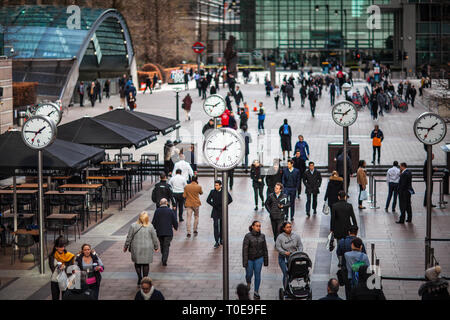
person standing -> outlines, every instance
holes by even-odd
[[[372,115],[373,120],[377,120],[378,118],[378,107],[377,92],[374,90],[371,95],[370,98],[371,109]]]
[[[310,161],[309,164],[309,169],[306,170],[303,176],[303,182],[305,185],[305,192],[307,197],[306,208],[306,215],[310,218],[311,199],[312,195],[312,204],[313,214],[317,214],[317,196],[320,192],[319,190],[321,185],[322,179],[320,172],[316,169],[315,171],[314,162]]]
[[[183,219],[183,215],[184,199],[183,197],[184,189],[187,184],[187,182],[185,178],[181,175],[182,171],[181,169],[177,169],[175,175],[170,179],[168,183],[172,189],[173,196],[176,202],[176,208],[177,208],[175,212],[178,211],[179,222],[185,221]]]
[[[282,85],[281,86],[280,90],[282,94],[283,105],[285,105],[286,95],[287,94],[286,87],[287,86],[286,81],[283,81]]]
[[[104,84],[104,90],[106,98],[109,99],[110,97],[110,83],[111,83],[109,79],[107,79]]]
[[[253,274],[255,275],[254,294],[254,300],[260,300],[259,290],[261,279],[261,272],[263,264],[267,267],[268,265],[268,253],[265,235],[261,233],[261,223],[258,221],[253,221],[252,225],[249,228],[249,233],[246,234],[243,241],[243,247],[242,251],[243,259],[243,266],[246,270],[246,278],[247,286],[250,290]]]
[[[305,102],[307,94],[306,86],[304,85],[302,85],[299,91],[301,99],[301,107],[304,107]]]
[[[153,259],[153,250],[158,253],[158,241],[156,232],[152,224],[149,223],[149,217],[147,212],[143,211],[139,216],[138,220],[130,226],[124,247],[122,252],[131,251],[131,258],[135,265],[135,269],[138,276],[138,280],[137,285],[140,285],[142,278],[147,277],[149,273],[149,265]]]
[[[375,124],[374,129],[371,133],[371,136],[373,148],[373,157],[372,164],[375,164],[375,161],[376,151],[378,151],[378,164],[380,164],[381,145],[383,140],[384,140],[384,135],[382,131],[380,130],[378,125],[376,125]]]
[[[346,237],[351,226],[357,226],[357,222],[352,205],[346,201],[346,195],[345,191],[341,190],[338,194],[338,201],[331,207],[331,211],[330,232],[333,232],[334,236],[338,241],[343,238]]]
[[[388,185],[388,196],[386,201],[385,210],[387,212],[388,212],[388,208],[392,197],[393,196],[392,208],[392,212],[394,213],[396,207],[398,195],[398,188],[400,177],[400,170],[398,167],[398,162],[394,160],[393,164],[393,168],[392,166],[387,172],[386,177],[386,181]]]
[[[58,282],[58,277],[61,272],[66,272],[67,267],[73,265],[75,260],[75,255],[71,253],[66,250],[66,243],[63,236],[59,236],[55,241],[54,246],[52,252],[49,256],[48,261],[50,269],[52,273],[51,281],[50,286],[51,288],[52,300],[61,300],[61,293],[63,294],[60,289]]]
[[[232,96],[231,92],[228,92],[225,98],[225,100],[226,106],[229,111],[232,111],[232,107],[231,96]]]
[[[187,237],[190,238],[191,236],[191,224],[192,214],[194,214],[194,224],[193,228],[194,232],[194,236],[198,235],[199,211],[199,207],[201,206],[200,195],[204,194],[203,193],[202,188],[198,183],[198,176],[193,176],[190,184],[186,185],[184,189],[183,196],[185,199],[185,206],[187,210],[187,227],[186,225],[187,233]]]
[[[278,105],[280,97],[280,90],[278,85],[275,85],[274,92],[274,98],[276,109],[277,111],[278,109]]]
[[[245,169],[245,173],[248,173],[248,162],[249,148],[249,144],[253,142],[252,141],[251,134],[247,131],[247,127],[246,125],[241,128],[242,130],[241,134],[243,138],[245,143],[245,147],[244,162],[243,164]]]
[[[352,268],[353,264],[360,263],[361,265],[370,266],[370,263],[367,254],[362,252],[363,243],[360,238],[357,237],[352,240],[351,245],[352,250],[344,254],[346,265],[348,282],[349,282],[352,289],[358,285],[357,278],[355,275],[355,273],[360,271],[354,271]]]
[[[257,211],[258,209],[258,194],[261,199],[262,203],[262,207],[264,207],[264,198],[263,194],[264,184],[263,177],[261,171],[261,166],[258,160],[254,160],[252,166],[251,164],[250,177],[252,180],[252,184],[254,192],[255,208],[254,210]]]
[[[148,89],[151,95],[152,93],[152,82],[150,78],[150,77],[149,75],[146,79],[146,87],[144,91],[143,92],[144,95],[147,90]]]
[[[189,93],[187,93],[183,100],[182,108],[185,110],[186,116],[186,121],[190,120],[191,119],[190,114],[192,103],[192,99]]]
[[[367,181],[367,175],[365,167],[366,167],[366,163],[364,160],[360,160],[358,165],[357,176],[357,182],[359,186],[358,207],[360,210],[366,208],[362,206],[363,200],[361,200],[361,193],[366,189]]]
[[[411,104],[413,108],[414,106],[415,99],[417,92],[417,90],[416,90],[414,85],[412,85],[410,90],[410,94]]]
[[[427,160],[425,160],[423,169],[422,171],[425,184],[425,193],[424,197],[423,206],[426,207],[427,205],[427,179],[428,175],[427,166]],[[432,167],[432,179],[435,172],[436,173],[438,169],[439,168],[434,167],[433,169]],[[431,183],[431,196],[433,193],[433,180]],[[432,160],[434,160],[434,153],[432,153]],[[431,204],[432,207],[437,207],[433,204]]]
[[[336,87],[333,81],[330,86],[329,93],[330,91],[330,101],[332,107],[335,103],[336,89]]]
[[[190,165],[185,159],[185,155],[180,153],[179,159],[181,159],[179,161],[175,163],[173,170],[174,171],[176,172],[177,169],[181,169],[182,173],[180,174],[185,178],[186,182],[189,182],[194,173],[191,166]]]
[[[158,82],[158,77],[156,73],[155,73],[153,77],[152,86],[154,91],[156,85]]]
[[[96,89],[95,82],[91,82],[91,84],[88,89],[88,94],[91,104],[92,107],[94,107],[96,99]]]
[[[214,185],[214,189],[210,193],[207,199],[207,203],[212,206],[211,218],[213,219],[213,223],[215,243],[214,248],[219,248],[223,241],[222,236],[222,219],[223,215],[222,208],[222,194],[223,190],[222,187],[222,183],[220,180],[216,180]],[[231,196],[227,191],[228,197],[228,204],[231,204],[233,200]]]
[[[293,167],[293,160],[288,160],[288,167],[283,170],[282,183],[284,187],[285,192],[288,196],[290,204],[290,219],[291,223],[294,219],[295,211],[295,203],[296,193],[301,182],[300,174],[299,170]],[[288,218],[288,214],[286,211],[286,219]]]
[[[279,133],[281,141],[281,147],[283,155],[283,160],[285,160],[285,153],[287,150],[288,158],[290,158],[290,152],[292,149],[291,143],[292,131],[287,119],[284,119],[284,123],[283,124],[279,129]]]
[[[303,245],[300,236],[292,231],[292,224],[289,222],[283,222],[280,228],[280,233],[276,239],[275,249],[279,252],[278,260],[280,268],[283,274],[283,287],[285,288],[287,285],[286,280],[288,259],[291,254],[298,251],[303,251]]]
[[[130,111],[133,111],[136,107],[136,99],[133,95],[131,91],[128,93],[127,100],[127,104]]]
[[[342,148],[338,153],[336,157],[336,171],[338,172],[339,176],[343,177],[345,180],[344,173],[344,153]],[[347,162],[347,190],[345,190],[347,193],[350,183],[350,176],[352,173],[352,164],[351,159],[349,155],[350,153],[351,155],[350,150],[347,149],[347,156],[346,154]]]
[[[176,212],[168,207],[168,200],[164,198],[161,199],[159,208],[156,209],[152,220],[152,224],[154,227],[160,244],[162,257],[162,265],[167,267],[167,260],[168,260],[170,244],[173,238],[173,229],[178,230],[178,224],[176,216]]]
[[[79,86],[78,90],[80,101],[80,107],[84,107],[84,98],[85,90],[85,86],[83,81],[81,81]]]
[[[162,293],[154,287],[152,283],[152,279],[148,277],[144,277],[141,281],[140,285],[141,287],[140,291],[137,292],[135,296],[135,301],[141,301],[152,300],[161,301],[165,300],[165,299]]]
[[[265,134],[264,125],[265,118],[266,116],[262,101],[261,103],[260,101],[259,105],[258,122],[258,134]]]
[[[98,98],[100,104],[102,100],[102,87],[99,80],[97,79],[95,82],[95,88],[96,94],[96,98]]]
[[[329,206],[330,210],[334,203],[338,202],[338,195],[339,191],[343,190],[343,178],[338,175],[337,171],[333,171],[331,176],[330,176],[325,195],[324,200],[324,201],[328,201],[328,208]]]
[[[155,203],[157,208],[159,207],[160,201],[164,198],[172,202],[172,206],[176,211],[176,202],[173,196],[173,192],[171,186],[167,183],[167,179],[165,173],[160,173],[160,182],[156,183],[152,192],[152,201]]]
[[[244,98],[239,86],[236,86],[236,90],[234,96],[235,101],[237,106],[239,107],[241,102],[243,102]]]
[[[407,168],[407,164],[403,162],[400,165],[400,171],[401,171],[398,190],[399,190],[399,198],[400,210],[401,214],[398,221],[395,222],[402,225],[405,221],[405,212],[407,213],[407,217],[406,222],[412,222],[411,195],[415,192],[412,188],[412,176],[411,172]]]
[[[302,159],[300,150],[298,149],[296,149],[295,155],[296,156],[291,159],[294,161],[294,168],[298,169],[300,173],[300,179],[303,179],[303,176],[306,170],[306,166],[305,161],[306,160]],[[298,188],[297,191],[297,199],[301,198],[300,197],[301,192],[302,188],[302,183],[300,183]]]
[[[173,170],[174,164],[172,158],[173,154],[175,153],[175,149],[174,145],[171,140],[167,140],[165,144],[164,145],[164,150],[163,148],[164,154],[164,171],[166,176],[168,176]]]
[[[294,99],[294,89],[293,85],[289,82],[286,86],[286,93],[288,100],[288,107],[291,108],[291,101],[295,100]]]
[[[80,268],[81,271],[87,271],[86,283],[89,289],[93,291],[95,300],[98,300],[101,280],[101,274],[104,270],[104,266],[100,258],[91,247],[91,245],[87,244],[83,244],[81,248],[81,252],[76,256],[75,261],[76,265]]]
[[[189,74],[188,72],[184,72],[184,76],[185,90],[189,90]]]

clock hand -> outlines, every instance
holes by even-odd
[[[49,116],[55,112],[55,110],[51,111],[48,115]]]
[[[38,134],[40,134],[42,131],[43,130],[47,127],[44,127],[46,126],[42,127],[39,131],[35,132],[35,135],[33,139],[32,138],[32,142],[34,142],[34,140]]]
[[[222,150],[222,148],[207,148],[207,150]]]
[[[428,130],[424,137],[425,138],[427,138],[428,135],[431,129],[432,131],[434,128],[438,123],[435,123],[433,126],[427,129]]]
[[[220,157],[225,150],[228,150],[226,149],[234,143],[232,141],[231,143],[227,145],[222,149],[221,150],[220,154],[219,155],[216,159],[216,161],[218,161]]]
[[[25,133],[37,133],[37,131],[25,131]]]

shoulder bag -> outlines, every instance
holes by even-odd
[[[128,247],[128,251],[131,252],[131,247],[132,241],[133,241],[136,234],[141,230],[143,226],[141,224],[141,227],[132,235],[129,246]]]

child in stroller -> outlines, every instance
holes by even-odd
[[[307,254],[303,252],[298,251],[291,254],[288,260],[288,265],[286,283],[284,283],[284,288],[279,288],[279,296],[280,300],[289,299],[308,300],[312,300],[312,291],[310,287],[310,283],[309,270],[312,266],[312,262]]]

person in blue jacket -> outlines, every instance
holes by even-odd
[[[296,193],[301,182],[301,178],[300,171],[293,167],[294,161],[290,159],[288,162],[288,167],[283,170],[282,184],[283,184],[285,193],[289,198],[289,203],[291,204],[290,208],[290,221],[294,221],[295,207],[295,203]],[[286,221],[288,218],[288,211],[286,211]]]

